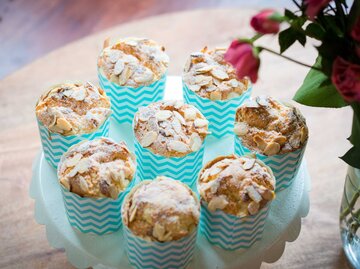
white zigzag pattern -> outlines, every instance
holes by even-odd
[[[138,107],[147,105],[153,102],[162,100],[164,94],[166,78],[166,75],[156,82],[148,86],[136,88],[123,87],[115,84],[111,82],[106,78],[98,71],[98,76],[100,83],[101,87],[106,91],[111,100],[113,112],[113,117],[119,122],[132,122],[133,117]]]
[[[82,232],[94,234],[104,234],[110,231],[121,227],[121,203],[124,195],[120,195],[117,200],[107,199],[82,198],[62,188],[65,208],[66,209],[70,224],[74,225]]]
[[[185,102],[195,105],[204,115],[209,121],[209,129],[212,133],[210,134],[216,137],[220,137],[233,132],[233,125],[235,117],[236,108],[241,105],[244,101],[250,97],[251,92],[252,88],[248,89],[245,93],[238,97],[227,101],[212,101],[198,96],[194,93],[183,82],[183,95]]]
[[[216,244],[225,249],[235,250],[241,248],[249,248],[261,237],[266,222],[266,218],[269,211],[269,205],[261,210],[260,213],[254,216],[239,218],[227,214],[220,210],[217,210],[213,212],[207,209],[206,205],[202,205],[201,220],[201,228],[207,238],[211,243]]]
[[[292,182],[298,172],[305,150],[305,145],[303,148],[296,151],[280,155],[274,156],[267,156],[257,153],[256,154],[257,158],[258,158],[271,168],[273,172],[276,179],[276,192],[280,191],[291,185]],[[235,154],[242,155],[252,152],[241,144],[241,140],[236,136],[234,136],[235,142]]]
[[[186,238],[173,242],[157,243],[159,242],[149,242],[136,237],[130,232],[126,226],[123,226],[123,230],[127,243],[127,251],[130,263],[137,268],[154,268],[158,269],[163,268],[185,268],[192,258],[194,250],[196,238],[196,232]]]
[[[56,168],[61,158],[62,154],[66,152],[69,147],[82,141],[88,139],[90,140],[99,137],[104,136],[108,136],[109,132],[110,123],[110,119],[107,119],[105,123],[96,131],[90,134],[85,134],[77,136],[63,136],[59,134],[54,133],[50,133],[51,138],[49,135],[49,131],[42,123],[38,122],[39,131],[44,153],[46,159],[52,166]]]
[[[203,157],[204,151],[204,147],[203,145],[199,151],[190,154],[182,158],[168,158],[156,155],[151,152],[147,149],[142,148],[140,144],[135,140],[135,154],[138,160],[138,170],[140,179],[142,180],[156,177],[159,173],[159,170],[163,172],[160,174],[167,176],[180,180],[186,184],[191,185],[196,180],[197,174],[201,168],[202,164]]]

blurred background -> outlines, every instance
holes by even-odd
[[[259,8],[271,7],[278,8],[285,7],[292,8],[291,0],[277,0],[273,1],[261,0],[147,0],[140,1],[132,0],[0,0],[0,57],[1,61],[0,74],[0,79],[13,72],[30,62],[55,49],[87,35],[97,32],[109,27],[146,17],[171,12],[202,8],[226,8],[230,7]]]

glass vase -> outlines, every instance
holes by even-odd
[[[360,268],[360,201],[360,169],[354,168],[349,166],[346,177],[340,212],[340,229],[343,246],[344,251],[349,261],[354,268]]]

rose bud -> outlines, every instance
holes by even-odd
[[[346,101],[350,102],[355,101],[360,102],[360,66],[349,62],[338,56],[333,63],[332,74],[331,78],[333,83],[339,92],[343,97]]]
[[[280,22],[276,21],[270,17],[277,13],[276,11],[269,9],[267,9],[262,11],[256,15],[252,17],[250,24],[254,29],[256,31],[263,34],[274,34],[278,32],[280,27]]]
[[[252,45],[248,43],[244,42],[239,42],[238,40],[234,40],[230,46],[225,54],[225,60],[233,65],[236,70],[236,73],[239,79],[241,79],[247,76],[254,84],[258,78],[258,72],[260,64],[260,60],[256,54],[254,53]]]
[[[331,0],[305,0],[304,2],[306,6],[306,13],[309,18],[312,22],[317,15]]]

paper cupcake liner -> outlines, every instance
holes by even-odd
[[[175,268],[177,269],[186,268],[192,259],[195,247],[197,232],[196,230],[190,235],[179,240],[170,242],[163,242],[165,243],[147,241],[135,235],[123,224],[123,231],[125,239],[125,243],[130,264],[138,269],[164,269]]]
[[[260,240],[261,240],[268,213],[270,208],[269,204],[258,212],[259,213],[253,216],[239,217],[233,215],[227,214],[220,210],[212,211],[208,209],[206,204],[202,201],[201,210],[200,226],[203,234],[210,243],[226,250],[248,249],[255,243]]]
[[[204,144],[200,149],[200,150],[189,154],[183,157],[170,157],[168,158],[163,156],[157,155],[147,149],[142,147],[136,140],[135,143],[135,153],[138,165],[137,170],[137,175],[140,180],[153,179],[157,176],[161,175],[170,177],[174,179],[179,180],[184,183],[191,187],[197,179],[198,174],[201,169],[203,160],[204,150]]]
[[[121,211],[122,203],[126,195],[134,185],[135,179],[133,179],[129,184],[125,191],[119,194],[118,198],[114,200],[110,198],[96,198],[82,197],[69,191],[61,186],[65,208],[65,209],[70,225],[83,233],[101,235],[111,233],[119,230],[122,224]]]
[[[185,102],[196,106],[209,122],[209,130],[214,137],[219,138],[228,134],[233,134],[233,130],[236,110],[243,102],[249,98],[253,87],[248,88],[246,92],[239,96],[238,97],[223,101],[221,100],[213,101],[209,99],[205,98],[199,96],[188,88],[186,84],[183,81],[183,95]]]
[[[68,136],[64,136],[60,134],[50,132],[47,127],[46,127],[38,120],[38,124],[42,146],[45,158],[52,167],[57,168],[59,162],[62,156],[71,146],[76,144],[84,140],[90,140],[101,137],[108,137],[109,133],[110,121],[110,116],[97,130],[89,134],[85,134]]]
[[[251,153],[255,153],[257,158],[262,161],[271,168],[275,177],[276,181],[276,192],[280,191],[287,188],[291,185],[299,170],[300,165],[305,151],[306,145],[296,151],[278,155],[268,156],[252,151],[243,145],[240,139],[235,135],[235,154],[239,155],[243,155]]]
[[[101,87],[107,94],[110,98],[111,102],[111,106],[113,111],[112,116],[120,123],[126,123],[124,122],[132,123],[134,115],[138,108],[142,106],[146,106],[153,102],[162,101],[164,93],[166,80],[166,74],[161,78],[157,81],[148,86],[144,86],[135,88],[120,86],[110,81],[98,70],[98,74],[99,82]]]

